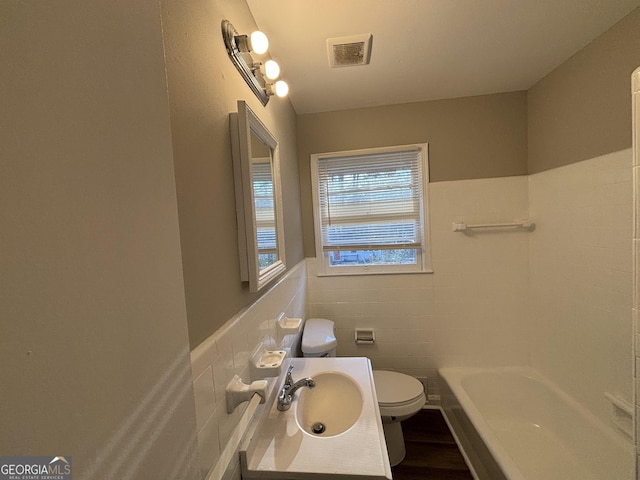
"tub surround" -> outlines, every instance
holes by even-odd
[[[537,228],[530,236],[529,342],[531,355],[530,365],[563,389],[606,423],[611,420],[611,402],[605,396],[605,392],[618,395],[628,403],[633,404],[633,340],[631,335],[633,286],[632,279],[632,200],[631,149],[620,151],[529,176],[529,206],[531,218],[537,218]]]
[[[634,446],[608,425],[602,422],[555,385],[530,368],[501,368],[491,369],[469,368],[445,368],[440,370],[443,381],[443,409],[461,448],[471,463],[479,480],[610,480],[634,480]]]

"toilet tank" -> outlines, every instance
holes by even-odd
[[[311,318],[306,320],[303,332],[301,349],[303,353],[303,357],[336,357],[336,352],[337,342],[334,331],[334,322],[330,320],[321,318]]]

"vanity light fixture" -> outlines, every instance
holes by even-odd
[[[252,58],[251,53],[259,55],[267,54],[268,46],[268,40],[265,34],[259,31],[253,32],[250,36],[240,35],[229,21],[222,20],[222,34],[229,57],[253,92],[265,106],[268,102],[270,96],[275,95],[282,97],[287,95],[289,88],[285,81],[280,80],[272,82],[280,77],[280,66],[273,60],[267,60],[263,63]]]

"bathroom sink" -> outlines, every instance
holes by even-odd
[[[336,480],[346,478],[354,480],[388,480],[392,478],[370,361],[363,357],[348,357],[310,358],[291,358],[293,381],[311,377],[317,386],[310,389],[305,386],[296,391],[290,408],[284,411],[277,409],[277,390],[284,383],[286,372],[282,373],[277,380],[278,387],[265,404],[265,411],[257,417],[246,433],[239,450],[243,480]]]
[[[363,406],[363,393],[353,378],[338,372],[323,372],[313,376],[316,385],[314,389],[304,389],[299,392],[296,409],[296,420],[300,428],[309,434],[327,437],[338,435],[344,432],[353,426],[361,415]]]

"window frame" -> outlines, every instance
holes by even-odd
[[[310,157],[315,245],[317,264],[317,276],[358,275],[403,274],[432,273],[429,210],[429,176],[428,143],[420,143],[386,147],[379,147],[326,153],[312,154]],[[417,264],[355,265],[331,265],[329,259],[330,253],[324,251],[322,232],[322,216],[319,195],[319,175],[318,168],[320,160],[333,158],[375,155],[416,150],[420,152],[422,190],[420,201],[420,216],[422,237],[420,243],[420,247],[417,251]],[[376,249],[374,244],[372,249]]]

